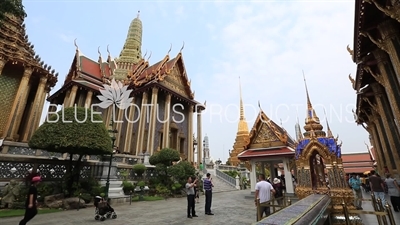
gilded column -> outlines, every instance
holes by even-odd
[[[86,108],[90,108],[91,106],[92,101],[93,91],[91,91],[91,90],[87,92],[86,96],[85,103],[84,107]]]
[[[392,114],[384,92],[382,90],[383,88],[377,83],[372,83],[371,86],[375,95],[376,100],[377,104],[377,108],[375,105],[375,110],[379,110],[378,111],[380,115],[379,123],[381,127],[383,133],[388,143],[387,150],[386,148],[386,153],[390,162],[390,167],[396,171],[396,165],[395,160],[398,159],[397,149],[399,149],[400,145],[398,135],[397,136],[398,131],[395,125],[393,116]]]
[[[162,148],[168,148],[169,146],[169,137],[170,123],[171,117],[170,119],[171,105],[171,95],[169,92],[166,96],[166,98],[164,110],[164,115],[163,124],[164,122],[163,129],[163,139]]]
[[[381,145],[382,143],[382,153],[384,166],[383,164],[382,167],[385,166],[391,166],[391,162],[388,152],[390,149],[390,147],[389,142],[384,129],[382,126],[380,119],[380,115],[377,113],[373,113],[371,120],[376,124],[376,129],[378,136],[378,140],[379,138]]]
[[[43,112],[44,105],[47,97],[48,92],[49,94],[50,89],[45,89],[41,97],[41,100],[39,106],[40,106],[39,109],[38,115],[41,115],[36,119],[33,131],[31,135],[33,135],[33,133],[39,126],[41,120],[41,116]]]
[[[195,106],[191,105],[189,106],[188,121],[188,125],[187,140],[188,147],[187,145],[188,153],[188,161],[190,162],[194,162],[194,155],[193,157],[194,152],[193,145],[193,117],[194,107]]]
[[[121,141],[121,136],[123,133],[127,134],[124,132],[122,132],[122,125],[124,121],[123,115],[124,117],[124,112],[125,110],[117,108],[115,108],[115,110],[116,118],[112,118],[117,120],[114,121],[116,125],[116,129],[118,133],[117,132],[116,142],[116,146],[120,147]]]
[[[368,126],[368,129],[371,135],[372,135],[373,143],[372,143],[376,153],[375,156],[378,166],[379,171],[383,171],[384,162],[387,161],[384,159],[384,155],[381,141],[378,134],[376,125],[374,121],[371,121]]]
[[[142,101],[141,106],[139,123],[138,128],[138,132],[136,144],[136,155],[138,155],[142,152],[143,148],[143,143],[145,128],[146,120],[147,120],[146,116],[147,112],[147,107],[148,95],[146,91],[144,91],[142,97]]]
[[[147,147],[147,151],[149,151],[150,155],[152,155],[154,151],[155,135],[155,130],[157,122],[157,114],[156,116],[157,111],[158,93],[158,87],[153,87],[152,90],[151,104],[150,119],[148,134],[148,140]]]
[[[68,89],[65,94],[64,100],[63,103],[63,108],[67,108],[68,106],[69,101],[71,93],[71,89]]]
[[[28,114],[28,119],[25,131],[23,135],[23,142],[27,142],[31,135],[31,134],[35,128],[35,122],[37,119],[37,117],[41,118],[41,114],[39,114],[39,110],[44,106],[40,105],[41,99],[44,94],[45,86],[47,82],[47,77],[41,77],[38,85],[33,104]]]
[[[14,101],[11,111],[9,119],[6,126],[5,127],[3,135],[6,139],[10,140],[14,140],[14,136],[16,133],[19,127],[22,117],[23,112],[25,108],[28,95],[28,94],[30,90],[30,86],[29,81],[32,74],[32,69],[26,67],[23,75],[16,95]]]
[[[6,61],[4,60],[0,60],[0,76],[2,73],[2,71],[5,65],[6,65]]]
[[[71,92],[69,98],[68,106],[66,107],[73,107],[75,103],[77,91],[78,90],[78,86],[74,85],[71,90]]]
[[[83,93],[84,92],[80,91],[78,93],[78,97],[77,106],[79,107],[83,107],[85,106],[85,102],[86,98]],[[82,89],[81,87],[80,89]]]
[[[199,166],[201,162],[202,164],[202,153],[203,149],[202,132],[202,123],[201,119],[202,113],[200,109],[197,109],[197,163]],[[202,166],[205,167],[205,165]]]
[[[125,137],[124,146],[124,152],[130,153],[132,151],[131,147],[133,135],[132,135],[134,119],[135,112],[135,108],[134,105],[132,105],[128,108],[129,110],[129,115],[126,115],[126,110],[125,113],[125,117],[127,117],[128,118],[127,123],[126,133]],[[135,100],[132,101],[135,102]]]
[[[57,108],[53,102],[50,102],[49,109],[48,107],[48,112],[56,112],[57,110]]]
[[[396,74],[389,60],[387,53],[379,49],[373,51],[373,56],[374,54],[380,73],[375,73],[368,67],[366,67],[367,72],[369,72],[375,79],[378,82],[384,87],[389,101],[390,103],[390,107],[393,113],[395,119],[400,122],[400,96],[396,93],[400,93],[400,88],[399,83],[396,78]]]
[[[398,82],[400,82],[400,42],[398,24],[394,21],[390,19],[388,19],[377,26],[378,29],[380,34],[381,40],[376,40],[369,35],[370,40],[375,44],[381,49],[387,52],[393,65],[393,67],[396,72]]]

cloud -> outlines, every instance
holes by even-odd
[[[75,36],[63,33],[60,33],[58,36],[61,40],[67,43],[72,43],[76,37]]]
[[[343,151],[361,151],[365,148],[362,143],[368,138],[365,131],[354,123],[351,109],[355,103],[355,95],[346,76],[356,68],[346,50],[346,45],[353,42],[354,10],[354,3],[350,1],[344,2],[319,2],[305,3],[284,1],[286,2],[270,2],[238,4],[221,3],[215,4],[220,15],[219,21],[224,23],[206,24],[205,27],[221,46],[222,57],[214,59],[212,82],[208,91],[208,96],[214,96],[213,102],[233,102],[238,104],[238,77],[241,77],[243,92],[244,103],[256,105],[259,99],[267,115],[280,125],[280,118],[286,128],[294,137],[294,127],[297,115],[304,121],[306,106],[306,99],[302,73],[304,69],[311,99],[321,120],[325,124],[323,108],[325,108],[330,125],[334,133],[340,133],[344,143]],[[233,144],[237,129],[232,125],[227,125],[234,129],[225,133],[229,142]],[[248,115],[250,130],[254,120],[254,115]],[[208,122],[205,129],[213,129],[213,122]],[[232,115],[239,114],[233,110],[229,110]],[[218,136],[218,132],[213,132],[214,136]]]

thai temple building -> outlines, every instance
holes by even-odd
[[[400,122],[400,99],[399,95],[400,89],[400,57],[399,53],[400,47],[400,14],[399,16],[400,5],[398,1],[384,1],[372,0],[368,1],[356,0],[355,5],[354,37],[353,50],[347,48],[357,66],[356,74],[354,79],[349,75],[353,88],[357,94],[355,115],[356,119],[356,123],[364,127],[370,135],[373,147],[376,153],[376,157],[377,167],[379,174],[389,173],[399,177],[400,159],[400,132],[399,128]]]
[[[98,96],[104,85],[110,85],[114,80],[128,86],[128,90],[132,90],[131,95],[133,99],[132,106],[125,109],[118,109],[114,110],[110,107],[105,109],[94,105],[94,109],[102,113],[104,123],[109,124],[113,117],[115,121],[114,128],[118,133],[115,145],[122,154],[140,155],[144,153],[151,155],[163,148],[169,147],[179,151],[183,160],[194,162],[193,139],[195,114],[197,114],[197,141],[202,141],[201,112],[206,106],[194,100],[194,93],[191,88],[191,82],[186,72],[182,53],[183,45],[180,52],[174,57],[170,56],[171,48],[165,57],[154,64],[150,64],[151,53],[145,59],[147,52],[144,56],[141,51],[142,39],[142,24],[138,13],[137,17],[131,22],[125,43],[118,58],[113,59],[109,51],[107,56],[104,60],[99,48],[99,58],[95,61],[83,55],[75,42],[76,52],[72,59],[71,67],[62,87],[47,99],[51,104],[49,111],[53,112],[57,109],[53,106],[71,107],[76,106],[87,107],[100,103]],[[198,144],[198,159],[202,158],[202,146]]]
[[[0,49],[0,100],[1,104],[0,115],[0,140],[19,142],[27,142],[39,125],[45,100],[52,87],[56,84],[58,75],[51,66],[47,65],[35,51],[34,46],[29,40],[25,27],[24,20],[11,15],[6,15],[2,23],[0,31],[0,38],[2,45]]]

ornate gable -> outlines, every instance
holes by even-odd
[[[183,61],[181,54],[180,52],[178,56],[166,63],[165,68],[163,68],[162,74],[159,79],[160,84],[177,93],[189,99],[194,99],[194,92],[193,94],[190,87],[191,83],[188,79]]]
[[[266,114],[261,110],[250,133],[250,138],[249,145],[246,147],[249,149],[264,148],[282,146],[287,146],[288,141],[288,137],[286,133],[282,132],[273,121],[268,118]]]

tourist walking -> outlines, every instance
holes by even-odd
[[[196,178],[193,182],[192,177],[188,177],[188,178],[187,182],[185,186],[187,194],[187,218],[189,218],[198,217],[195,212],[195,194],[194,187],[196,186],[197,180]]]
[[[371,193],[373,193],[375,197],[375,199],[380,199],[382,203],[382,205],[384,205],[386,204],[385,193],[385,187],[382,178],[376,175],[375,170],[371,170],[370,173],[371,174],[369,178],[370,185],[371,189]]]
[[[203,183],[203,187],[205,191],[205,214],[208,215],[215,215],[211,212],[212,196],[212,189],[214,186],[212,181],[211,174],[209,173],[206,174],[206,179],[204,179]]]
[[[271,200],[271,192],[275,195],[275,191],[273,187],[270,183],[265,180],[265,175],[260,173],[259,178],[259,183],[258,181],[255,187],[255,203],[257,207],[257,202],[258,200],[260,204],[263,204]],[[268,206],[260,206],[257,213],[259,213],[262,219],[264,212],[266,216],[270,216],[270,207]]]
[[[399,185],[395,179],[389,174],[388,173],[386,180],[385,178],[385,182],[388,188],[388,194],[390,197],[391,203],[395,212],[400,212],[400,189]]]
[[[362,184],[360,179],[353,173],[350,178],[349,180],[349,184],[352,188],[355,199],[354,201],[354,205],[358,210],[362,210],[362,192],[361,188]]]
[[[274,178],[273,183],[273,188],[275,191],[274,197],[278,200],[276,200],[278,204],[278,205],[282,205],[283,201],[284,200],[280,197],[283,197],[283,189],[281,180],[277,178]]]
[[[19,225],[26,225],[30,220],[36,216],[37,212],[37,195],[38,195],[36,186],[38,185],[41,180],[41,178],[40,176],[36,176],[32,178],[30,187],[28,192],[26,201],[25,206],[26,209],[24,217],[20,222]]]

